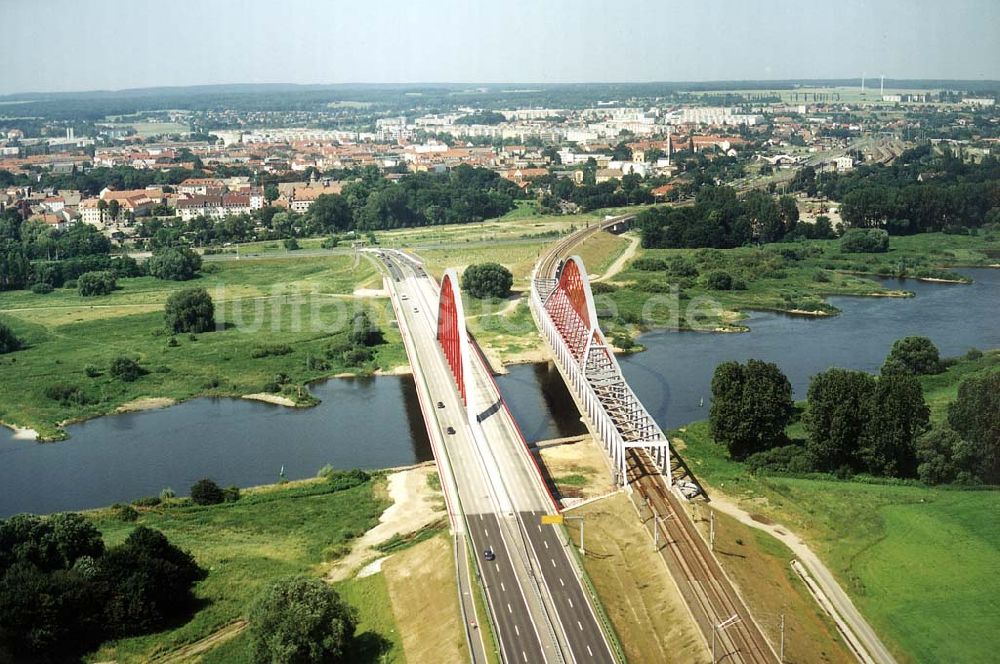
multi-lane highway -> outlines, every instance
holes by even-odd
[[[562,528],[540,525],[541,515],[555,513],[554,504],[482,357],[473,349],[467,410],[437,339],[438,286],[413,259],[394,251],[379,252],[381,261],[387,268],[400,330],[407,345],[430,436],[441,444],[434,450],[442,473],[442,484],[449,496],[449,507],[456,512],[474,552],[504,662],[615,662],[615,657],[594,610],[572,550]]]

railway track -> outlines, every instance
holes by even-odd
[[[773,664],[778,658],[705,542],[684,510],[679,498],[667,488],[666,483],[645,450],[633,448],[628,450],[628,469],[630,485],[637,491],[640,505],[645,505],[652,513],[649,517],[658,541],[663,543],[660,551],[699,627],[709,643],[716,643],[716,661]],[[722,630],[715,627],[728,621],[733,621]]]
[[[637,214],[632,213],[605,219],[590,227],[579,230],[563,238],[549,247],[546,253],[537,264],[535,278],[547,278],[551,277],[560,260],[570,255],[572,249],[594,234],[620,223],[634,218]]]

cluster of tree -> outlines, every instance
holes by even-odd
[[[193,279],[198,273],[202,266],[202,257],[188,247],[166,247],[153,252],[145,266],[149,275],[163,280],[182,281]]]
[[[373,359],[375,354],[375,347],[384,342],[383,333],[369,315],[367,311],[362,310],[355,313],[345,334],[337,335],[326,351],[326,356],[330,359],[337,359],[349,366],[361,366]]]
[[[774,242],[782,240],[796,229],[798,222],[798,212],[794,199],[788,196],[777,198],[763,192],[753,191],[740,200],[733,188],[722,186],[707,186],[699,190],[693,207],[655,207],[641,213],[636,219],[642,235],[642,246],[648,248],[694,248],[701,247],[728,248],[761,242]]]
[[[64,174],[44,173],[40,180],[26,175],[15,176],[5,171],[0,171],[0,183],[6,185],[44,187],[52,187],[58,190],[78,190],[89,196],[96,196],[106,187],[117,190],[126,190],[143,189],[151,185],[168,186],[176,185],[189,178],[207,176],[203,171],[178,167],[163,171],[156,169],[138,169],[127,166],[101,167]]]
[[[190,555],[171,544],[162,533],[140,525],[119,545],[107,549],[100,534],[90,521],[77,514],[60,514],[49,517],[19,515],[0,522],[0,661],[62,661],[81,654],[106,639],[150,633],[187,614],[192,608],[192,587],[207,574]]]
[[[867,228],[854,228],[846,230],[840,239],[840,250],[845,253],[886,253],[889,248],[889,235],[887,231],[881,229]]]
[[[213,299],[205,289],[196,288],[177,291],[169,296],[164,309],[164,316],[167,329],[174,333],[200,333],[212,331],[215,326]]]
[[[487,110],[483,110],[460,117],[455,120],[455,124],[464,125],[497,125],[506,121],[505,116],[499,112]]]
[[[965,390],[979,396],[960,395],[952,409],[956,423],[952,428],[974,444],[958,444],[955,433],[924,436],[929,424],[929,412],[917,376],[942,370],[937,350],[928,338],[908,337],[895,342],[879,377],[864,372],[832,368],[811,378],[806,408],[802,418],[807,435],[805,446],[789,444],[784,432],[794,413],[789,382],[776,365],[753,360],[744,365],[731,361],[718,366],[713,377],[710,423],[714,438],[727,446],[733,459],[746,459],[751,468],[808,472],[828,472],[846,475],[858,473],[901,478],[920,477],[926,481],[949,481],[965,471],[964,477],[992,477],[981,468],[975,475],[968,468],[969,449],[976,449],[978,463],[995,466],[1000,455],[1000,419],[992,412],[984,416],[980,410],[996,404],[997,396],[975,383]]]
[[[918,475],[922,481],[933,484],[941,483],[1000,484],[1000,370],[971,375],[960,384],[955,402],[949,404],[947,422],[933,427],[917,440]]]
[[[512,273],[506,268],[498,263],[489,262],[468,266],[463,273],[461,280],[461,287],[464,292],[475,298],[505,298],[510,295],[513,279]]]
[[[108,270],[86,272],[80,275],[77,280],[78,293],[82,296],[86,297],[111,294],[117,287],[115,272]]]
[[[828,173],[817,176],[812,166],[801,169],[792,181],[792,187],[812,195],[819,193],[832,199],[842,201],[841,215],[848,226],[859,228],[882,228],[895,235],[940,231],[952,228],[974,228],[1000,220],[1000,160],[991,154],[978,163],[967,160],[947,149],[937,153],[929,143],[906,151],[890,165],[865,165],[846,173]]]
[[[551,174],[532,180],[532,189],[540,194],[539,199],[541,211],[549,213],[559,213],[562,203],[569,203],[581,210],[587,210],[653,203],[651,189],[656,181],[648,181],[635,174],[629,174],[622,177],[620,181],[612,179],[601,183],[596,183],[597,162],[592,159],[583,167],[583,181],[579,186],[571,179]]]

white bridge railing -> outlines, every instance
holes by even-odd
[[[606,381],[609,373],[618,390],[613,399],[607,396],[603,400],[596,391],[587,372],[592,341],[588,341],[587,348],[579,361],[544,305],[560,286],[548,275],[536,275],[532,281],[530,308],[537,323],[553,352],[557,365],[571,386],[613,463],[617,476],[616,483],[623,486],[627,485],[626,450],[631,447],[647,448],[656,464],[664,474],[668,483],[672,483],[669,454],[669,441],[627,384],[612,351],[608,348],[607,356],[611,359],[601,367]],[[626,437],[608,410],[627,413],[628,419],[642,422],[642,434]],[[588,339],[593,339],[595,331],[600,332],[595,322]],[[586,294],[592,303],[592,294],[587,283]],[[601,332],[597,337],[604,340]]]

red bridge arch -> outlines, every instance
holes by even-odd
[[[470,376],[467,333],[465,325],[464,309],[458,285],[457,274],[454,269],[449,269],[445,273],[441,283],[437,321],[437,338],[453,375],[463,402],[468,405],[466,382]]]

